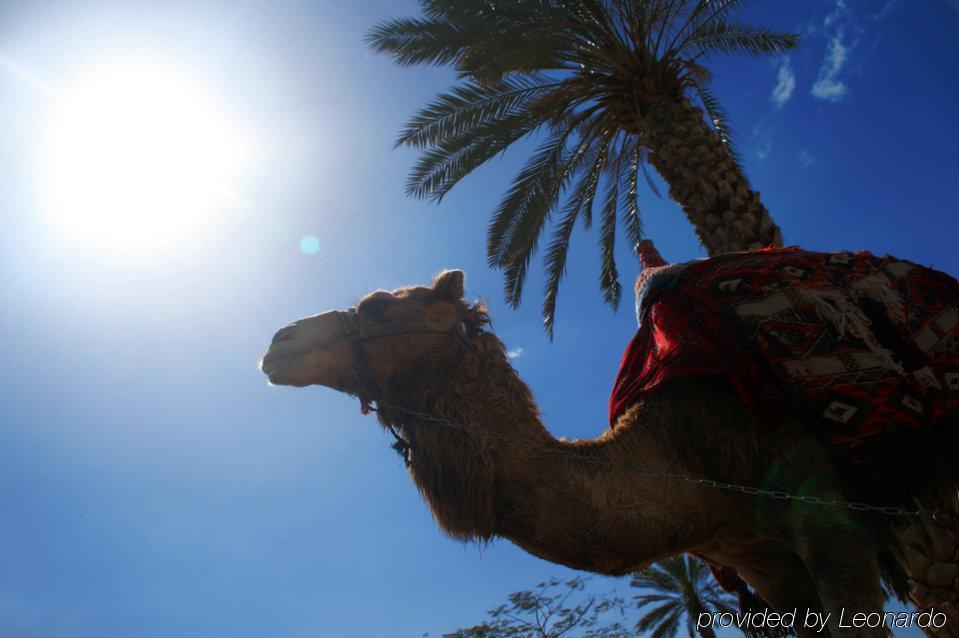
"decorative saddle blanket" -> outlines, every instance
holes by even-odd
[[[948,410],[959,407],[959,282],[943,273],[890,257],[876,257],[868,253],[815,253],[793,247],[724,255],[686,263],[647,269],[637,284],[637,313],[641,325],[624,356],[610,401],[610,422],[613,426],[622,412],[669,380],[690,375],[716,375],[729,385],[769,428],[789,409],[805,413],[816,431],[829,445],[855,446],[870,436],[933,424]]]

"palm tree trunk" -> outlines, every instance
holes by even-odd
[[[759,193],[752,190],[748,180],[717,133],[708,126],[700,109],[685,99],[678,103],[673,102],[660,105],[647,114],[649,160],[670,186],[670,194],[681,206],[696,230],[697,236],[710,255],[782,245],[780,231],[761,202]]]

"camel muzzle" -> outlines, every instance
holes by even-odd
[[[268,350],[260,362],[260,368],[270,379],[271,383],[288,384],[283,373],[292,364],[321,348],[335,345],[342,340],[344,336],[341,327],[340,311],[329,311],[324,313],[299,319],[277,331]]]

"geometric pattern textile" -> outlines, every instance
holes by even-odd
[[[827,445],[854,447],[872,436],[935,424],[948,411],[959,407],[959,282],[944,273],[891,257],[877,257],[865,252],[816,253],[792,247],[726,254],[686,263],[646,269],[637,283],[637,311],[640,327],[623,357],[610,402],[610,422],[613,427],[624,410],[672,379],[692,375],[714,375],[730,386],[767,427],[774,428],[786,410],[800,411]]]

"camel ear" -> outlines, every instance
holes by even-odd
[[[457,301],[463,298],[465,291],[465,276],[463,272],[458,270],[445,271],[438,275],[434,281],[433,288],[439,298],[449,301]]]

